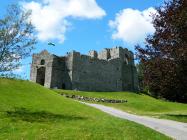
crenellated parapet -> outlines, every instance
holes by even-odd
[[[137,74],[136,69],[134,65],[134,56],[132,52],[125,48],[119,47],[112,48],[105,48],[100,52],[94,51],[96,50],[89,51],[88,55],[84,55],[79,52],[73,51],[68,53],[64,56],[58,56],[51,54],[45,50],[37,54],[33,54],[33,58],[31,68],[31,81],[38,83],[46,87],[51,88],[58,88],[79,90],[88,91],[119,91],[130,90],[130,91],[138,89],[137,78]]]
[[[92,58],[96,58],[102,60],[109,60],[107,61],[114,59],[120,59],[120,60],[125,62],[126,64],[130,64],[134,65],[134,57],[133,53],[126,48],[119,47],[115,47],[113,48],[106,48],[100,52],[97,53],[97,51],[89,51],[88,55]]]

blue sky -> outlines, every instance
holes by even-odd
[[[38,37],[38,43],[33,51],[35,53],[39,52],[44,49],[48,50],[48,51],[57,55],[64,55],[68,52],[74,50],[79,51],[85,55],[90,50],[95,50],[99,51],[105,48],[110,48],[114,46],[122,46],[134,51],[134,45],[138,43],[143,44],[143,37],[154,32],[152,25],[147,13],[151,12],[155,12],[153,8],[162,4],[164,0],[70,0],[71,4],[67,2],[63,4],[63,0],[36,0],[33,2],[28,0],[21,4],[24,8],[29,9],[35,10],[35,15],[32,16],[35,25],[37,29],[36,34]],[[24,75],[29,79],[30,67],[27,63],[31,63],[31,57],[23,61],[23,64],[27,64],[20,68],[16,73]],[[0,17],[2,18],[6,9],[7,5],[14,3],[20,3],[24,1],[20,0],[2,0],[0,3]],[[47,45],[49,41],[54,43],[57,45],[53,47]],[[44,14],[53,13],[55,12],[57,16],[47,16]],[[68,7],[72,6],[76,9],[69,11]],[[42,11],[44,15],[37,15]],[[57,7],[53,8],[56,3]],[[76,8],[78,4],[80,8]],[[37,20],[37,16],[41,17]],[[49,36],[51,34],[56,37]],[[58,11],[58,6],[61,8]],[[61,12],[61,9],[65,11]],[[62,31],[56,31],[59,29]],[[44,3],[47,1],[49,3]]]

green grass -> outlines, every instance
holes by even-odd
[[[138,94],[127,92],[87,92],[77,91],[59,90],[54,90],[58,93],[74,94],[79,95],[90,97],[108,98],[111,99],[124,99],[129,101],[126,103],[113,104],[109,103],[101,103],[108,106],[110,106],[126,111],[130,113],[142,115],[146,115],[155,117],[160,118],[162,118],[174,120],[182,122],[187,122],[187,104],[177,103],[173,102],[169,102],[153,98],[149,96],[142,94]]]
[[[98,110],[85,105],[70,99],[65,98],[55,92],[33,83],[26,81],[12,80],[4,79],[0,79],[0,139],[21,140],[19,139],[31,140],[35,139],[37,140],[44,139],[59,140],[63,139],[80,140],[102,140],[106,139],[129,140],[143,140],[147,139],[154,140],[162,140],[169,139],[168,137],[153,130],[138,124],[125,120],[113,117]]]

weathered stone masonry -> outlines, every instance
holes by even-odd
[[[69,53],[65,56],[61,57],[51,54],[46,51],[45,50],[38,54],[33,54],[33,58],[31,68],[31,81],[41,84],[48,88],[57,88],[77,90],[86,91],[126,91],[124,90],[133,91],[139,90],[138,89],[137,72],[134,63],[134,58],[133,53],[125,48],[119,47],[109,49],[105,49],[99,53],[95,51],[90,51],[88,55],[82,55],[78,52],[73,51]]]

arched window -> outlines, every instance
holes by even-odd
[[[40,64],[43,65],[45,65],[45,60],[42,59]]]

